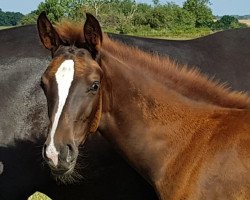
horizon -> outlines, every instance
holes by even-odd
[[[246,0],[231,0],[229,3],[228,0],[219,0],[221,1],[215,0],[210,0],[211,3],[210,6],[214,15],[216,16],[231,15],[240,15],[238,16],[250,15],[250,1]],[[25,3],[18,0],[7,0],[9,1],[4,0],[0,0],[0,8],[5,12],[9,11],[12,12],[19,12],[25,15],[26,14],[30,13],[31,11],[36,10],[39,4],[45,1],[37,0],[26,0]],[[175,3],[180,6],[182,6],[185,1],[185,0],[172,0],[168,1],[164,1],[167,2],[171,2]],[[152,4],[152,0],[137,0],[136,2],[151,4]],[[159,1],[163,3],[165,2],[161,1]]]

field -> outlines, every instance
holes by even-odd
[[[37,192],[36,193],[32,195],[32,196],[27,199],[30,200],[52,200],[49,198],[45,195],[41,193]]]
[[[10,28],[12,28],[12,26],[0,26],[0,30]]]
[[[245,19],[247,20],[240,20],[239,19],[240,23],[244,23],[248,25],[249,28],[250,26],[250,19]]]

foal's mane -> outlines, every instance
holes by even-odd
[[[131,47],[119,42],[111,40],[106,34],[104,37],[102,49],[109,52],[118,59],[137,68],[143,68],[141,71],[148,74],[177,92],[189,98],[197,101],[204,102],[223,107],[230,108],[239,108],[241,109],[249,107],[250,97],[245,93],[241,92],[231,91],[225,84],[221,84],[217,81],[215,81],[207,76],[202,74],[196,69],[189,69],[184,65],[179,65],[167,57],[163,57],[156,55],[152,55],[142,51],[135,47]],[[65,40],[70,44],[80,43],[84,42],[83,31],[82,24],[68,21],[63,21],[55,25],[56,29],[61,38]]]

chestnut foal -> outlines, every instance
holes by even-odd
[[[103,36],[99,23],[92,15],[88,14],[83,29],[62,25],[54,28],[44,13],[38,17],[38,28],[40,37],[44,46],[51,51],[52,60],[42,77],[42,85],[47,99],[49,117],[51,122],[47,140],[44,146],[43,155],[51,169],[52,173],[62,179],[73,173],[77,158],[79,145],[83,143],[88,135],[98,130],[124,157],[133,166],[152,184],[161,199],[250,199],[250,123],[249,98],[243,94],[230,92],[193,70],[182,69],[176,68],[176,64],[165,58],[147,54],[137,49],[128,47]]]

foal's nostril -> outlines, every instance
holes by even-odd
[[[71,162],[74,158],[74,150],[73,145],[69,144],[67,144],[67,155],[66,160],[67,162]]]
[[[70,152],[74,151],[73,150],[73,148],[71,144],[67,144],[67,147]]]

